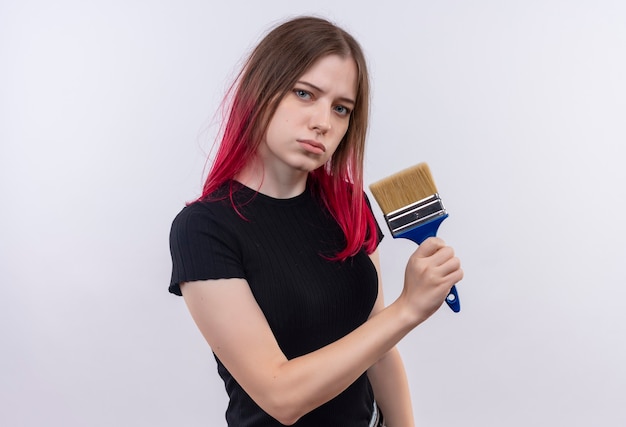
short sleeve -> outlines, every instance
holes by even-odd
[[[225,222],[228,218],[212,210],[210,205],[198,202],[184,208],[173,221],[170,233],[170,249],[172,261],[172,273],[169,290],[173,294],[182,295],[179,284],[190,281],[229,278],[245,278],[241,258],[241,252],[235,235]]]

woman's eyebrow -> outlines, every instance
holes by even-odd
[[[308,86],[313,89],[322,94],[326,93],[326,91],[311,83],[304,81],[301,80],[296,83],[301,84]],[[356,104],[354,100],[350,98],[346,97],[339,97],[338,99],[345,103],[348,103],[353,105],[354,106]]]

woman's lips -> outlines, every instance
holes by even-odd
[[[299,139],[298,141],[303,147],[306,151],[316,154],[322,154],[326,152],[326,147],[321,143],[317,141],[313,140],[309,140]]]

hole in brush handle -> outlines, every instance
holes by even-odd
[[[450,292],[446,298],[446,302],[451,309],[457,314],[460,310],[460,302],[456,288],[456,286],[453,286],[450,291]]]

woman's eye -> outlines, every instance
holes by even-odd
[[[300,89],[295,89],[294,92],[296,96],[302,99],[311,99],[311,94],[307,91]]]
[[[341,105],[339,105],[335,107],[335,110],[338,114],[343,115],[349,115],[351,111],[346,107]]]

